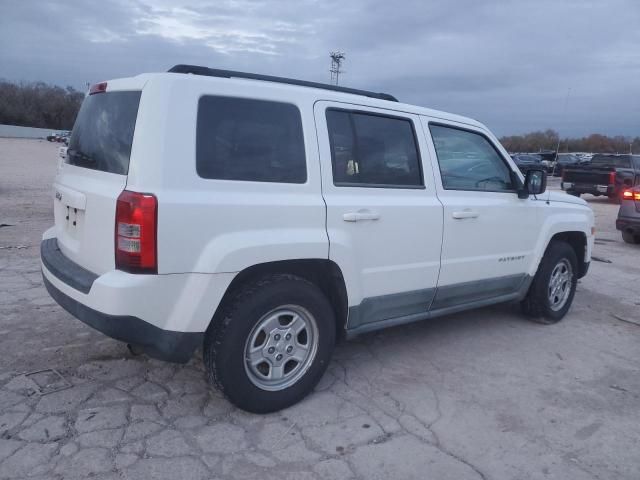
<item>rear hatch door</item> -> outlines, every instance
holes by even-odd
[[[77,116],[70,139],[66,158],[54,181],[54,206],[55,228],[58,245],[63,254],[76,263],[99,275],[114,269],[114,229],[116,204],[119,194],[125,189],[141,93],[141,89],[111,91],[106,88],[86,97]]]

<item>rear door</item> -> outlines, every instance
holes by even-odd
[[[420,129],[419,116],[356,105],[322,101],[314,105],[322,170],[322,190],[327,209],[327,228],[330,246],[330,258],[342,268],[349,294],[349,329],[367,329],[377,322],[427,313],[434,294],[439,272],[442,229],[442,206],[436,197],[432,174],[428,166],[429,156],[423,136],[415,134]]]
[[[442,123],[423,118],[434,157],[438,160],[433,162],[437,193],[444,207],[444,226],[441,268],[437,292],[431,310],[458,307],[514,294],[527,285],[527,271],[532,262],[540,224],[538,209],[543,202],[536,202],[533,198],[519,199],[514,182],[515,166],[511,165],[492,138],[483,130],[455,123]]]
[[[65,161],[57,175],[54,184],[54,206],[55,230],[59,248],[65,256],[94,273],[101,274],[114,268],[114,225],[117,198],[126,185],[135,127],[141,95],[141,90],[107,90],[88,95],[83,102],[72,131]]]

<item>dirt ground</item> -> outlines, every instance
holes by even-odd
[[[0,225],[0,262],[0,478],[166,478],[387,479],[640,479],[640,247],[623,243],[614,223],[618,207],[607,200],[585,196],[596,213],[598,234],[590,274],[580,281],[572,310],[561,323],[547,327],[526,321],[512,305],[487,308],[366,335],[337,346],[334,360],[315,393],[297,405],[279,413],[259,416],[237,410],[208,386],[199,357],[185,365],[173,365],[130,354],[125,345],[104,336],[71,317],[51,300],[41,283],[39,245],[42,232],[52,224],[52,182],[57,160],[57,146],[44,141],[0,139]],[[63,378],[49,372],[27,373],[54,368]],[[550,188],[558,188],[558,179],[551,179]]]

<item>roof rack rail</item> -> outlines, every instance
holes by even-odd
[[[241,72],[228,70],[216,69],[201,66],[180,64],[168,69],[168,72],[227,78],[239,78],[281,83],[314,88],[329,90],[338,92],[347,93],[396,102],[398,101],[394,96],[384,93],[378,93],[369,91],[337,86],[333,85],[281,77]]]

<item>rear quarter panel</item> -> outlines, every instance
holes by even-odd
[[[136,131],[136,141],[144,146],[131,161],[127,189],[155,194],[158,199],[158,273],[208,273],[237,272],[255,264],[279,260],[309,258],[328,258],[328,241],[325,228],[325,207],[321,196],[320,169],[313,117],[313,99],[279,85],[256,89],[255,83],[227,82],[223,79],[175,74],[163,76],[148,82],[145,88]],[[302,119],[307,167],[307,181],[303,184],[274,183],[207,179],[199,177],[196,170],[196,128],[198,101],[202,95],[217,95],[278,101],[294,104],[299,108]]]

